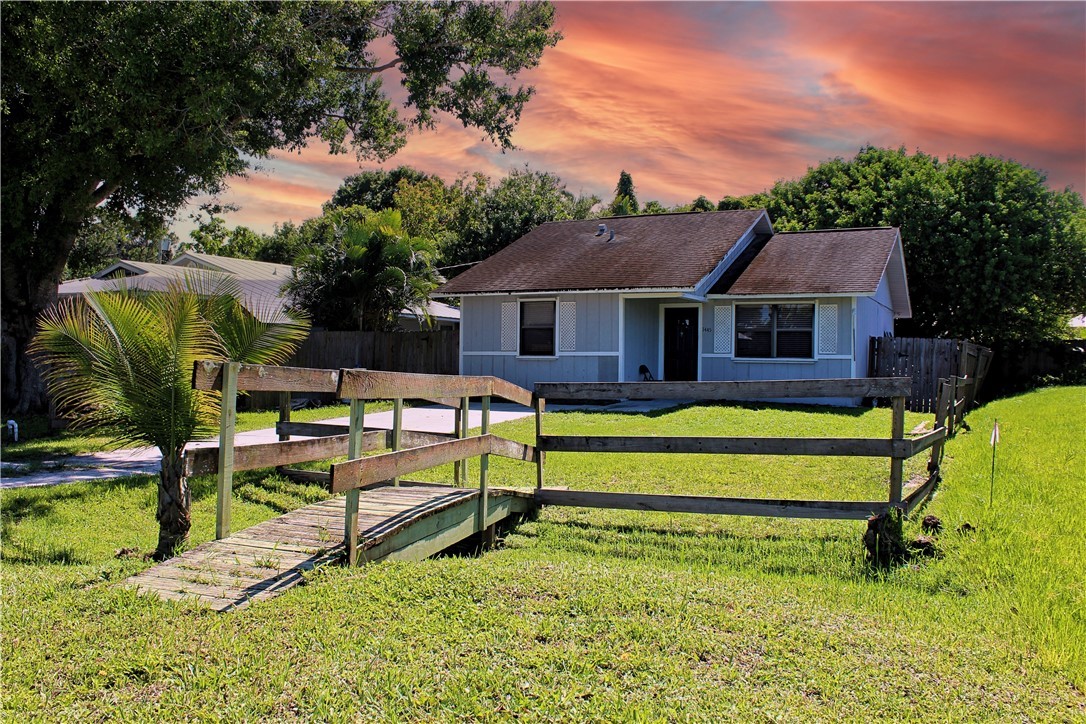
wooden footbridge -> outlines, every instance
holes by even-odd
[[[272,597],[301,582],[306,571],[337,560],[351,564],[389,560],[421,560],[476,535],[483,548],[493,543],[497,526],[544,504],[697,513],[862,520],[894,508],[908,514],[930,496],[939,477],[939,464],[949,422],[965,411],[954,399],[940,399],[934,430],[910,439],[904,434],[904,404],[910,378],[737,382],[539,383],[533,393],[493,377],[421,375],[361,370],[325,370],[202,362],[195,365],[194,388],[222,391],[220,446],[186,452],[185,473],[218,475],[216,538],[128,579],[125,584],[167,599],[194,599],[222,612]],[[545,452],[728,454],[873,456],[890,458],[889,498],[881,501],[784,500],[583,491],[544,486]],[[893,414],[890,438],[615,437],[543,435],[545,398],[571,400],[638,398],[698,400],[744,400],[826,397],[891,398]],[[231,534],[230,517],[233,471],[280,466],[347,456],[327,473],[306,472],[305,477],[323,482],[335,497]],[[234,447],[237,392],[246,390],[282,392],[280,443]],[[349,426],[289,422],[289,395],[295,392],[333,392],[350,402]],[[497,437],[489,432],[489,409],[492,396],[535,408],[536,446]],[[455,408],[453,431],[447,435],[402,430],[403,399],[424,399]],[[535,464],[536,487],[524,491],[489,486],[490,454]],[[366,400],[393,400],[393,430],[367,430],[364,425]],[[902,483],[903,460],[931,448],[928,479],[909,491]],[[455,485],[401,481],[403,476],[453,462]],[[468,436],[468,411],[471,398],[480,398],[482,415],[479,435]],[[467,461],[477,458],[478,487],[466,487]]]

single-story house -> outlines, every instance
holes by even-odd
[[[195,269],[203,273],[232,275],[241,285],[244,306],[258,319],[272,321],[282,318],[290,302],[282,287],[292,277],[293,267],[289,265],[226,257],[186,251],[164,264],[124,260],[116,262],[87,279],[72,280],[61,284],[59,290],[60,297],[76,295],[84,291],[117,288],[117,277],[124,276],[127,287],[149,290],[164,290],[170,282],[181,279]],[[426,314],[419,308],[404,308],[399,315],[399,326],[406,331],[433,330],[456,330],[459,325],[459,308],[432,300],[426,306]]]
[[[897,228],[864,228],[775,233],[764,209],[701,213],[679,213],[544,223],[497,253],[439,287],[434,296],[461,298],[461,374],[498,376],[528,388],[541,381],[744,380],[866,377],[871,337],[893,334],[894,320],[911,316],[901,237]]]

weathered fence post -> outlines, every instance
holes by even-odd
[[[544,453],[538,448],[539,442],[539,438],[542,434],[542,415],[544,411],[545,403],[544,399],[534,395],[535,420],[536,442],[535,441],[536,451],[537,490],[543,488],[544,470]]]
[[[470,426],[470,397],[461,397],[461,409],[460,428],[457,433],[460,439],[468,437]],[[469,467],[468,460],[466,459],[461,461],[461,475],[465,485],[467,484],[467,480],[469,473]]]
[[[291,419],[291,404],[292,396],[290,391],[279,392],[279,423],[289,423]],[[289,433],[280,432],[277,439],[281,442],[289,441],[291,437]],[[287,467],[282,465],[276,467],[277,472],[283,472]]]
[[[396,397],[393,402],[393,425],[391,445],[391,450],[395,452],[400,450],[402,434],[402,424],[403,398]],[[393,477],[392,482],[394,487],[399,487],[399,477]]]
[[[236,422],[236,414],[238,375],[241,365],[237,362],[225,362],[222,367],[222,391],[221,406],[216,511],[216,540],[229,536],[231,523],[232,481],[234,462],[234,437]]]
[[[344,527],[344,543],[347,561],[348,565],[354,565],[357,560],[358,525],[357,519],[359,507],[360,489],[354,488],[346,491]],[[350,399],[350,410],[348,446],[348,459],[356,459],[360,457],[364,432],[364,418],[365,400]]]
[[[948,406],[950,402],[950,391],[949,380],[944,378],[939,380],[935,414],[935,429],[947,429]],[[930,473],[941,467],[942,453],[945,442],[945,437],[933,445],[928,467]]]
[[[477,523],[477,530],[482,533],[486,530],[487,524],[489,487],[488,483],[489,461],[489,455],[484,453],[480,457],[480,488],[479,519]],[[490,403],[490,395],[484,395],[481,401],[481,435],[487,435],[489,431]]]
[[[891,459],[890,482],[890,496],[889,501],[892,506],[899,505],[902,499],[903,477],[903,459],[897,456],[896,451]],[[891,436],[894,441],[904,440],[904,425],[905,397],[895,396],[892,400],[892,425]]]
[[[454,424],[453,435],[458,438],[461,438],[461,423],[462,407],[460,408],[455,408],[453,414]],[[458,460],[454,462],[454,485],[460,487],[462,483],[462,461]]]

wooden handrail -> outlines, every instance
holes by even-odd
[[[267,365],[256,365],[242,364],[239,369],[237,387],[238,391],[270,391],[324,393],[335,393],[339,383],[339,370],[290,367]],[[198,390],[222,390],[224,362],[203,360],[194,364],[192,387]]]
[[[391,479],[441,465],[482,455],[491,454],[534,463],[536,452],[534,447],[487,434],[447,441],[348,461],[333,465],[331,471],[330,489],[332,493],[341,493],[373,483]]]
[[[499,378],[484,376],[459,376],[406,373],[353,369],[343,369],[341,373],[337,393],[340,398],[369,400],[403,398],[444,399],[452,401],[457,398],[494,396],[531,407],[533,397],[531,392]]]

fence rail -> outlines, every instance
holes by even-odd
[[[593,399],[623,397],[659,399],[732,400],[829,397],[889,397],[893,400],[890,437],[884,438],[706,437],[676,437],[544,435],[537,417],[537,442],[538,454],[537,499],[546,504],[685,512],[816,518],[863,518],[895,508],[912,510],[931,494],[938,474],[937,449],[948,433],[945,425],[937,422],[936,429],[918,438],[906,439],[904,431],[905,396],[912,388],[911,378],[884,378],[726,382],[575,383],[538,383],[535,388],[541,404],[548,397],[564,399]],[[729,454],[849,456],[885,457],[889,459],[889,493],[886,501],[841,501],[757,499],[560,490],[543,488],[543,463],[546,452]],[[928,481],[903,499],[903,461],[929,448],[933,448]],[[952,390],[944,391],[948,419]]]

